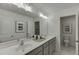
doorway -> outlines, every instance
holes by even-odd
[[[75,15],[71,15],[71,16],[60,17],[60,38],[61,44],[60,42],[61,48],[61,54],[71,55],[75,55],[76,53],[76,42],[75,44],[76,38],[76,16]]]

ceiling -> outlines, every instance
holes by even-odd
[[[33,5],[43,12],[47,14],[47,15],[51,15],[51,13],[57,12],[62,10],[65,9],[74,7],[79,6],[79,3],[38,3],[40,4],[37,3],[35,4],[33,4]]]
[[[41,12],[48,16],[52,14],[53,13],[60,11],[64,9],[70,8],[74,7],[79,6],[79,3],[30,3],[28,4],[32,7],[35,14],[38,14],[38,12]],[[18,8],[17,6],[5,3],[0,3],[0,8],[5,9],[10,11],[19,13],[20,14],[26,15],[27,14],[31,14],[31,16],[34,16],[34,14],[27,12],[23,9],[22,8]],[[6,6],[7,6],[7,7],[6,8]]]

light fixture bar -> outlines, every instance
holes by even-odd
[[[32,8],[28,5],[24,3],[12,3],[12,4],[17,6],[18,8],[22,8],[26,11],[32,12]]]
[[[41,17],[45,19],[48,19],[48,17],[44,15],[44,14],[40,12],[39,14],[40,16]]]

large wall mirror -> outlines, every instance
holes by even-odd
[[[1,22],[0,27],[0,43],[11,41],[21,38],[27,37],[26,36],[27,32],[28,34],[27,29],[28,31],[27,25],[27,21],[21,21],[23,20],[19,21],[7,20],[3,20],[1,21],[0,22]]]

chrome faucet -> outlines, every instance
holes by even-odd
[[[21,40],[20,42],[20,46],[23,46],[24,44],[24,40]]]
[[[23,52],[24,52],[24,40],[20,40],[20,46]]]

